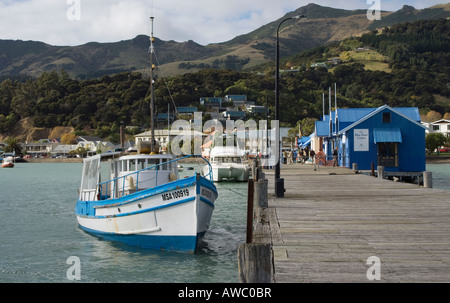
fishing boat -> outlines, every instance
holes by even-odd
[[[7,157],[2,160],[2,162],[1,167],[4,168],[13,168],[15,166],[14,163],[14,158],[12,157]]]
[[[211,172],[206,177],[196,172],[191,176],[184,178],[179,178],[177,166],[178,159],[166,154],[152,154],[138,153],[134,155],[123,155],[119,153],[107,153],[84,159],[81,185],[76,210],[77,219],[79,224],[84,230],[107,239],[120,241],[130,245],[151,249],[174,251],[182,251],[195,253],[202,239],[209,227],[215,201],[218,195],[217,190],[211,179]],[[210,166],[208,162],[204,159],[206,166]],[[106,177],[105,182],[101,179]]]
[[[213,178],[213,182],[219,182],[224,180],[233,181],[248,181],[250,173],[250,166],[244,162],[243,156],[241,150],[236,146],[216,146],[211,149],[210,156],[210,161]],[[206,169],[204,173],[207,173]]]
[[[170,154],[160,154],[153,133],[154,76],[152,67],[151,84],[151,120],[152,140],[141,142],[137,145],[137,152],[129,154],[117,153],[106,153],[84,159],[80,190],[76,207],[76,215],[80,227],[86,231],[109,240],[118,241],[141,248],[196,253],[202,239],[208,229],[218,194],[212,179],[210,164],[207,160],[199,156],[188,156],[180,159]],[[179,176],[178,161],[191,157],[202,158],[206,168],[199,171],[192,171],[191,175],[183,178]],[[151,54],[153,54],[153,16],[152,19]]]

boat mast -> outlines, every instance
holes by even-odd
[[[151,129],[151,152],[154,152],[155,148],[155,144],[154,123],[154,74],[155,66],[153,61],[154,59],[154,46],[153,44],[155,40],[153,36],[153,26],[154,16],[150,17],[151,23],[150,49],[150,64],[151,68],[150,87],[151,100],[150,105],[150,115],[151,121],[150,125]]]

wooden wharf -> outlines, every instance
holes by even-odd
[[[270,246],[270,254],[265,248],[261,251],[256,250],[256,257],[246,256],[249,260],[263,261],[262,265],[251,265],[250,267],[267,269],[267,264],[271,264],[270,282],[281,283],[324,282],[334,283],[425,282],[450,282],[450,191],[427,188],[413,184],[397,182],[355,173],[351,169],[334,167],[321,167],[316,171],[312,165],[298,164],[282,165],[281,173],[286,191],[283,198],[275,198],[274,175],[272,170],[264,170],[268,184],[267,207],[262,208],[262,215],[255,213],[255,225],[252,245]],[[240,275],[241,282],[258,282],[258,278],[242,279]],[[239,267],[248,266],[241,260]],[[269,255],[272,260],[263,260]]]

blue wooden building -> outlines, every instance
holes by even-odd
[[[386,172],[420,172],[425,171],[425,127],[420,124],[420,117],[418,108],[395,108],[385,105],[378,108],[339,109],[331,114],[324,117],[323,121],[317,121],[315,136],[321,139],[324,151],[331,161],[333,150],[337,149],[339,166],[351,168],[353,163],[357,163],[359,170],[370,170],[372,165],[376,166],[384,166]]]

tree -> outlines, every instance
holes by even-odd
[[[13,153],[13,152],[17,155],[21,155],[22,153],[22,146],[18,143],[17,139],[12,137],[8,137],[4,142],[7,146],[4,148],[4,152],[9,153]]]
[[[426,148],[429,152],[433,152],[433,151],[441,146],[442,146],[447,142],[447,138],[441,133],[429,133],[426,137]]]
[[[426,116],[427,121],[433,122],[441,119],[442,117],[442,116],[439,112],[432,110],[428,112]]]
[[[76,134],[70,133],[66,133],[61,136],[61,143],[67,145],[75,144],[78,137],[78,136],[74,135]]]

